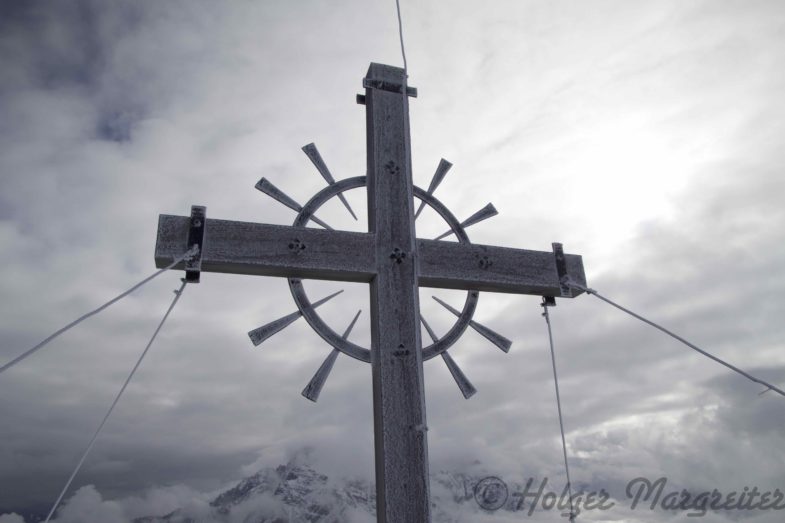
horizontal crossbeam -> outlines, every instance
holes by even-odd
[[[213,272],[369,283],[376,273],[375,263],[374,234],[211,219],[207,219],[202,258],[202,272]],[[418,239],[419,285],[425,287],[472,290],[562,297],[553,252]],[[155,256],[156,267],[166,267],[186,250],[190,218],[185,216],[160,215]],[[586,280],[581,256],[566,254],[567,271],[573,281],[585,286]],[[581,293],[580,289],[572,288],[572,298]]]
[[[207,219],[203,249],[201,272],[211,272],[358,282],[369,282],[375,274],[375,262],[372,235],[361,233],[211,219]],[[189,218],[182,216],[160,215],[155,253],[155,261],[157,268],[166,266],[183,253],[188,233]],[[181,264],[174,268],[183,268]]]
[[[539,251],[472,244],[427,240],[419,239],[418,244],[420,260],[420,286],[427,287],[469,290],[562,297],[553,252]],[[586,280],[581,256],[566,254],[567,273],[574,279],[582,281]],[[570,297],[576,297],[581,292],[573,292]]]

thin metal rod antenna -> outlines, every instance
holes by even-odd
[[[466,228],[477,223],[492,217],[498,215],[498,212],[491,202],[484,207],[459,224],[462,228]],[[448,236],[455,232],[451,229],[440,235],[433,240],[439,240]]]
[[[447,351],[441,352],[441,355],[443,360],[459,388],[465,399],[468,399],[474,395],[478,390],[476,389]],[[434,343],[438,341],[438,338],[433,330],[420,313],[420,319],[422,324],[425,328]]]
[[[435,190],[441,183],[453,164],[442,158],[432,178],[427,191],[428,195],[432,195]],[[425,200],[422,200],[415,214],[415,220],[419,217],[426,204]]]
[[[335,180],[326,165],[322,157],[314,143],[310,143],[302,147],[302,149],[328,184],[329,185],[335,184]],[[358,219],[348,202],[345,198],[343,194],[339,192],[337,196],[355,220]]]
[[[566,285],[582,290],[588,294],[592,295],[626,313],[661,331],[703,355],[754,382],[767,387],[766,391],[772,390],[785,397],[785,391],[765,381],[755,377],[727,362],[701,349],[680,336],[661,326],[641,316],[601,295],[595,290],[584,286],[567,277],[563,281]]]
[[[571,488],[571,481],[568,462],[565,435],[561,405],[557,371],[554,345],[548,307],[544,299],[542,305],[544,311],[542,315],[545,319],[547,326],[552,364],[559,421],[565,469],[566,473],[568,494],[569,496],[570,508],[569,521],[574,522],[576,515],[573,504],[573,496]]]
[[[114,400],[94,434],[82,455],[76,467],[72,473],[51,509],[44,522],[48,523],[53,515],[80,469],[96,441],[98,436],[111,414],[149,350],[168,317],[181,296],[187,283],[183,278],[182,283],[179,289],[175,291],[175,297],[166,312],[147,345],[134,366]]]
[[[248,335],[255,347],[259,345],[268,338],[284,329],[302,316],[302,311],[298,310],[294,312],[248,332]],[[343,292],[343,290],[340,290],[318,301],[311,304],[311,308],[316,308]]]
[[[298,213],[302,211],[302,206],[278,188],[265,178],[262,178],[255,186],[255,188]],[[333,228],[318,218],[314,214],[309,218],[316,223],[329,230],[334,230]]]
[[[399,30],[399,36],[402,55],[404,68],[404,72],[406,77],[408,77],[408,70],[406,56],[405,54],[404,43],[402,25],[401,13],[399,0],[396,0],[396,7],[398,20]],[[404,88],[404,95],[406,94]]]
[[[163,268],[144,279],[129,289],[94,310],[89,312],[58,330],[36,345],[18,356],[9,362],[0,367],[0,374],[12,367],[37,351],[59,336],[90,317],[102,311],[166,271],[171,269],[182,261],[190,258],[198,252],[198,247],[195,246],[183,255],[174,260],[169,266]]]
[[[323,362],[312,378],[301,393],[304,397],[314,402],[317,402],[322,389],[331,371],[340,351],[334,347],[331,352]],[[363,310],[359,310],[351,322],[342,336],[342,339],[346,340],[354,327],[362,311]]]
[[[512,342],[505,337],[489,328],[473,320],[471,320],[468,325],[499,348],[506,353],[510,349]],[[459,318],[461,313],[459,311],[435,296],[431,297]]]

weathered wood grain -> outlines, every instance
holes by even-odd
[[[370,282],[376,273],[375,239],[371,234],[208,219],[201,268],[202,272],[215,272],[361,282]],[[562,297],[553,252],[417,239],[419,263],[419,285],[426,287],[457,289]],[[156,265],[160,268],[168,265],[186,250],[190,217],[183,216],[160,215],[155,256]],[[585,286],[586,282],[581,256],[566,254],[568,274],[577,282]],[[306,249],[289,248],[295,239]],[[582,291],[573,290],[573,298]]]
[[[467,245],[454,242],[437,241],[420,239],[418,243],[418,251],[420,258],[419,284],[426,287],[476,290],[481,291],[561,297],[561,291],[553,252],[517,249],[476,244]],[[568,274],[576,281],[584,285],[586,280],[581,256],[567,254],[566,258]],[[581,293],[574,289],[572,298]]]
[[[369,282],[375,274],[375,261],[373,247],[373,238],[370,234],[221,220],[208,218],[206,224],[204,248],[202,255],[201,271],[255,275],[291,277],[360,282]],[[186,251],[189,217],[160,215],[155,255],[156,267],[165,267]]]

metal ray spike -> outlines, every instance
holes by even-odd
[[[508,352],[511,346],[512,342],[508,339],[489,328],[482,325],[472,320],[469,322],[469,326],[473,328],[477,332],[490,341],[499,348],[506,353]],[[435,296],[431,297],[456,316],[460,316],[460,312]]]
[[[427,192],[430,196],[441,183],[449,170],[454,165],[450,162],[442,158],[433,176],[428,188]],[[420,205],[415,214],[415,220],[420,215],[426,203],[425,201],[421,201]]]
[[[255,186],[255,188],[298,213],[302,210],[302,206],[270,182],[270,181],[263,177]],[[329,231],[334,229],[314,215],[309,218]]]
[[[248,334],[254,346],[258,346],[264,341],[273,335],[279,332],[302,316],[302,312],[298,310],[295,312],[248,332]],[[311,308],[316,308],[323,304],[334,297],[343,292],[343,290],[341,290],[311,304]]]
[[[433,330],[423,317],[421,313],[420,316],[420,320],[422,324],[425,328],[434,343],[438,341],[439,338],[438,338]]]
[[[313,402],[317,402],[322,389],[340,352],[338,349],[333,348],[331,352],[323,362],[312,378],[301,393],[305,398]]]
[[[468,399],[475,394],[477,390],[464,374],[457,364],[448,353],[447,350],[441,353],[442,358],[464,397],[466,399]],[[438,341],[438,338],[433,330],[421,314],[420,319],[422,324],[425,328],[434,343]]]
[[[457,364],[448,353],[447,350],[441,353],[442,358],[459,388],[465,399],[469,399],[478,391],[468,379]]]
[[[347,339],[355,325],[362,311],[363,310],[358,310],[358,311],[354,318],[345,331],[342,336],[342,339]]]
[[[303,396],[311,401],[316,402],[339,354],[339,350],[334,348],[324,361],[301,393]],[[360,315],[361,311],[360,309],[342,336],[343,339],[347,339],[356,322]]]
[[[333,185],[335,181],[314,143],[310,143],[302,147],[302,149],[329,185]],[[338,193],[337,196],[344,205],[354,219],[358,219],[342,193]]]
[[[498,212],[491,202],[484,207],[459,224],[464,228],[466,228],[479,222],[485,220],[498,214]],[[435,238],[436,241],[455,233],[452,230],[450,230]]]

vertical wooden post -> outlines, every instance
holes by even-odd
[[[408,100],[404,93],[404,70],[372,62],[364,81],[367,128],[367,171],[369,232],[374,233],[377,274],[371,283],[371,349],[377,501],[377,521],[389,523],[430,523],[430,509],[427,440],[418,300],[418,257],[416,251],[408,110]]]

